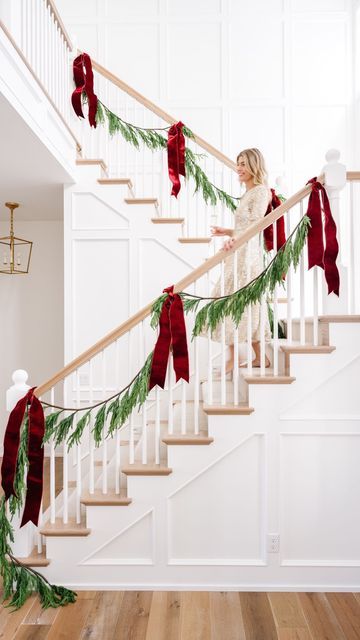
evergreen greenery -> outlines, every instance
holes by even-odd
[[[145,144],[146,147],[152,151],[167,149],[167,137],[160,132],[164,131],[167,132],[170,127],[158,128],[145,128],[134,125],[125,121],[113,112],[98,99],[96,118],[96,122],[103,125],[107,122],[109,134],[111,136],[119,134],[129,143],[139,150],[141,144]],[[186,147],[185,152],[186,179],[191,178],[195,181],[195,189],[194,193],[200,191],[204,199],[205,203],[214,206],[219,203],[223,204],[233,212],[236,208],[238,198],[232,197],[223,190],[211,183],[205,173],[198,164],[198,160],[206,156],[206,154],[196,154],[190,148]],[[183,130],[184,136],[190,139],[194,139],[194,135],[190,129],[184,125]],[[83,102],[87,102],[87,97],[84,92],[82,96]]]
[[[50,584],[43,576],[32,568],[25,566],[12,555],[11,545],[14,541],[13,529],[6,512],[6,503],[4,495],[0,503],[0,572],[3,583],[3,591],[2,602],[8,601],[5,606],[19,609],[33,592],[38,593],[41,604],[43,608],[63,606],[76,600],[76,593],[64,587]],[[28,421],[26,417],[22,424],[14,483],[15,494],[9,498],[9,510],[12,518],[16,512],[20,513],[24,500],[26,488],[25,474],[28,460],[27,452]]]
[[[202,300],[211,300],[197,312],[192,337],[196,337],[205,330],[214,330],[218,324],[226,318],[230,316],[237,327],[244,311],[247,306],[260,302],[265,293],[273,294],[276,284],[283,284],[283,278],[292,263],[295,269],[299,262],[300,256],[305,243],[310,223],[310,219],[305,215],[287,240],[267,266],[259,275],[246,285],[232,294],[213,299],[205,298],[182,292],[185,313],[197,310]]]

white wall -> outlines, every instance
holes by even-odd
[[[283,172],[287,174],[289,189],[293,189],[321,170],[326,149],[334,146],[340,149],[344,160],[351,165],[354,153],[353,118],[353,33],[355,3],[350,0],[199,0],[195,2],[170,0],[64,0],[58,0],[57,5],[70,33],[76,35],[78,45],[124,80],[176,116],[182,119],[198,133],[233,157],[242,147],[259,146],[265,153],[272,178]]]
[[[18,368],[25,368],[29,374],[29,384],[36,386],[43,382],[63,365],[63,221],[15,221],[15,235],[34,241],[29,275],[11,275],[0,274],[0,306],[1,310],[0,325],[0,393],[1,403],[0,408],[1,442],[7,419],[5,408],[5,393],[11,382],[11,373]],[[0,236],[8,235],[8,223],[0,222]]]

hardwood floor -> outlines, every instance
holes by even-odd
[[[166,592],[136,591],[116,592],[84,591],[78,593],[78,602],[58,610],[42,610],[36,597],[30,598],[21,610],[13,613],[4,608],[0,607],[0,639],[9,640],[355,640],[360,639],[360,593],[291,593],[219,592]]]

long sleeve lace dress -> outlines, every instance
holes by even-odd
[[[238,208],[235,213],[235,227],[233,237],[237,238],[250,226],[264,217],[268,204],[270,195],[267,187],[263,185],[257,185],[244,193],[240,199]],[[237,252],[237,289],[241,288],[258,275],[264,269],[263,258],[263,251],[259,235],[251,239],[248,244],[243,245]],[[230,254],[225,260],[224,275],[224,294],[221,293],[221,283],[219,278],[211,294],[212,298],[222,295],[228,295],[234,291],[234,255]],[[252,343],[260,340],[260,303],[251,306]],[[238,326],[238,337],[239,343],[246,342],[247,338],[248,311],[245,309]],[[234,323],[228,316],[225,320],[225,344],[234,344]],[[271,340],[271,335],[267,312],[265,309],[265,340]],[[221,322],[211,334],[214,341],[221,341]]]

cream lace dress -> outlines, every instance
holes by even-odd
[[[233,237],[237,238],[250,226],[265,216],[270,196],[268,188],[263,185],[257,185],[244,193],[240,199],[238,208],[235,212],[235,225]],[[264,269],[263,258],[263,250],[260,243],[260,234],[251,239],[247,245],[242,246],[237,252],[237,289],[241,288],[258,275]],[[221,293],[221,283],[219,278],[211,294],[211,298],[234,293],[234,253],[225,258],[224,277],[224,294]],[[260,341],[260,304],[251,305],[252,342]],[[248,312],[245,308],[238,327],[238,337],[239,343],[247,342],[247,332]],[[234,344],[234,323],[228,316],[225,320],[225,344]],[[265,340],[269,341],[271,336],[267,310],[265,307]],[[212,333],[212,340],[221,342],[221,322]]]

